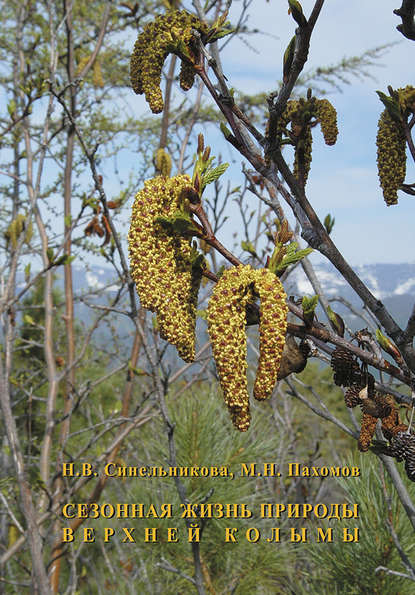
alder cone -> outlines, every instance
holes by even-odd
[[[366,452],[369,448],[372,439],[374,434],[378,418],[374,417],[370,414],[364,413],[362,418],[360,435],[358,442],[358,449],[362,452]]]
[[[344,396],[345,403],[348,408],[353,408],[362,403],[362,402],[359,396],[361,389],[360,385],[355,384],[355,385],[350,386],[345,393]]]
[[[399,461],[401,461],[412,455],[413,457],[415,454],[415,437],[413,434],[409,434],[405,431],[401,431],[394,436],[391,441],[392,455]]]
[[[332,353],[331,360],[331,366],[334,372],[334,381],[337,386],[343,386],[348,387],[354,384],[360,384],[361,380],[361,373],[359,365],[355,357],[347,350],[341,347],[337,347]]]
[[[397,433],[392,439],[391,444],[391,451],[393,456],[399,461],[405,460],[405,470],[409,479],[415,482],[415,435],[402,431]]]
[[[390,441],[394,435],[407,430],[407,426],[402,424],[401,423],[398,410],[395,404],[394,398],[390,395],[386,395],[383,397],[385,403],[390,407],[390,411],[388,415],[382,419],[382,431],[385,436]]]

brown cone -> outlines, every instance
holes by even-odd
[[[359,365],[355,357],[347,350],[341,347],[337,347],[332,353],[331,360],[331,366],[334,372],[334,381],[337,386],[351,386],[352,384],[361,382],[361,373]]]

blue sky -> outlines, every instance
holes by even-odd
[[[358,55],[371,48],[392,42],[399,42],[386,51],[379,61],[379,66],[372,68],[371,73],[375,79],[353,80],[351,85],[344,86],[341,93],[331,91],[329,97],[338,110],[339,138],[335,147],[327,147],[314,134],[313,163],[307,190],[309,198],[319,215],[323,217],[329,212],[337,219],[332,237],[350,264],[414,261],[413,253],[410,249],[413,232],[415,199],[401,193],[398,206],[386,207],[377,180],[375,139],[377,131],[377,122],[382,106],[375,92],[378,88],[386,92],[388,83],[396,88],[414,84],[410,65],[414,63],[415,43],[405,39],[395,28],[401,21],[392,13],[401,3],[397,0],[376,2],[376,10],[373,2],[327,0],[323,8],[311,42],[308,67],[314,67],[335,64],[345,57]],[[288,14],[286,0],[254,0],[249,9],[250,27],[257,28],[267,34],[247,38],[259,53],[252,52],[243,42],[235,40],[225,48],[222,55],[223,67],[231,85],[245,92],[271,91],[281,76],[281,57],[294,31],[294,22]],[[407,181],[415,181],[414,168],[408,158]],[[314,4],[312,0],[302,0],[305,15],[309,14]],[[240,6],[240,2],[235,2],[233,15]]]
[[[364,1],[350,0],[326,0],[312,38],[307,69],[335,64],[345,57],[356,56],[371,48],[395,42],[370,71],[374,78],[352,79],[352,84],[343,86],[341,92],[331,90],[328,96],[338,110],[339,138],[334,148],[325,146],[317,129],[314,134],[313,161],[307,189],[308,196],[321,219],[329,212],[336,220],[332,237],[351,265],[374,263],[415,262],[411,245],[415,205],[415,199],[400,193],[399,205],[387,208],[384,203],[377,177],[375,140],[377,131],[377,122],[383,107],[375,93],[377,89],[386,91],[388,83],[397,88],[415,83],[410,77],[415,55],[415,43],[405,39],[395,28],[401,21],[392,13],[400,4],[399,0]],[[282,75],[282,55],[295,30],[295,24],[288,12],[288,0],[253,0],[248,10],[250,28],[264,32],[247,38],[248,43],[255,51],[242,41],[234,38],[221,52],[223,68],[230,85],[245,93],[268,92],[274,90]],[[224,141],[222,135],[210,127],[208,132],[204,129],[207,144],[214,146],[214,155],[222,154],[222,161],[235,161],[223,177],[225,184],[229,179],[233,188],[242,182],[238,173],[242,159],[238,153]],[[118,194],[123,173],[131,170],[131,159],[127,156],[119,162],[121,176],[117,179],[108,171],[103,173],[108,195]],[[229,208],[230,219],[219,235],[219,239],[232,249],[232,231],[241,229],[235,206]],[[143,97],[130,92],[123,100],[130,110],[138,115],[151,113]],[[238,18],[242,1],[234,0],[231,11],[233,23]],[[301,0],[304,11],[308,16],[314,4],[314,0]],[[415,169],[409,161],[407,181],[415,181]],[[191,0],[186,0],[183,7],[192,10]],[[204,91],[204,102],[210,102],[209,94]],[[311,256],[315,261],[322,260],[316,253]],[[253,208],[257,207],[257,199],[252,197]],[[180,100],[181,91],[177,90],[176,97]]]
[[[348,261],[353,265],[373,263],[415,262],[411,247],[415,205],[415,199],[401,193],[399,205],[386,208],[377,180],[375,139],[377,130],[377,122],[382,106],[375,92],[378,88],[385,92],[388,84],[398,88],[415,82],[411,77],[411,69],[415,56],[415,43],[405,39],[395,28],[401,22],[392,12],[400,5],[400,0],[363,1],[351,0],[326,0],[312,38],[309,59],[306,69],[338,63],[344,57],[360,55],[366,50],[389,43],[398,42],[388,49],[371,72],[375,79],[352,80],[352,84],[343,86],[342,92],[331,91],[328,97],[338,110],[339,138],[334,148],[325,146],[317,129],[314,134],[313,163],[307,187],[308,196],[317,212],[323,218],[329,212],[337,220],[332,234],[334,240]],[[223,68],[230,85],[245,93],[268,92],[274,90],[282,75],[282,55],[295,30],[295,24],[287,9],[287,0],[253,0],[248,10],[249,27],[264,32],[247,38],[254,51],[239,39],[232,39],[221,54]],[[229,179],[232,188],[242,183],[238,173],[242,159],[238,153],[224,141],[221,133],[210,127],[205,142],[213,146],[215,155],[222,154],[222,161],[235,161],[223,177],[225,184]],[[128,177],[136,158],[124,153],[119,160],[120,175],[115,177],[111,166],[102,172],[108,197],[117,196],[121,188],[121,181]],[[143,96],[137,96],[131,90],[121,99],[122,107],[138,115],[151,114]],[[241,231],[239,218],[232,216],[218,238],[232,249],[232,230]],[[238,17],[242,1],[234,0],[231,15],[233,22]],[[314,4],[314,0],[302,0],[304,12],[308,16]],[[411,163],[406,181],[415,181],[415,169]],[[128,229],[129,209],[125,209],[125,229]],[[186,0],[185,7],[192,11],[191,0]],[[209,94],[204,91],[204,102],[210,102]],[[257,207],[257,199],[252,196],[252,207]],[[230,214],[235,215],[235,207],[230,207]],[[175,91],[179,100],[182,92]]]

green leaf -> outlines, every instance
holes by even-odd
[[[64,255],[60,257],[54,262],[55,267],[56,266],[59,266],[71,263],[76,257],[75,258],[75,255],[68,256],[70,255]]]
[[[132,371],[136,376],[143,376],[148,375],[146,371],[140,368],[135,368],[137,367],[132,366],[131,362],[128,362],[128,369]]]
[[[58,258],[58,259],[54,261],[54,265],[56,266],[60,266],[66,264],[68,257],[67,255],[63,255]]]
[[[342,337],[344,336],[345,328],[344,322],[340,315],[333,311],[329,305],[327,308],[327,313],[331,324],[333,329],[338,335]]]
[[[319,297],[318,295],[315,295],[311,297],[304,296],[302,299],[302,306],[304,314],[309,314],[314,312],[317,306]]]
[[[296,251],[298,247],[298,242],[294,241],[292,242],[286,246],[286,250],[287,256],[289,255],[291,256],[296,253]]]
[[[307,25],[307,21],[303,13],[303,10],[301,4],[296,0],[288,0],[288,2],[291,12],[292,16],[299,26],[305,26]]]
[[[304,321],[306,325],[311,325],[313,321],[315,314],[315,310],[318,304],[319,295],[316,295],[311,297],[304,296],[302,299],[302,307],[303,311]]]
[[[24,270],[24,274],[26,283],[30,280],[31,264],[29,263],[25,266]]]
[[[297,37],[293,36],[288,45],[284,53],[283,60],[283,77],[285,81],[289,74],[293,60],[294,56],[295,48],[296,38]]]
[[[23,322],[27,324],[34,325],[36,324],[34,320],[29,314],[25,314],[23,317]]]
[[[47,248],[47,256],[50,264],[53,264],[54,260],[54,252],[52,248]]]
[[[402,119],[399,104],[399,102],[393,98],[390,97],[380,91],[375,91],[378,95],[380,100],[381,100],[390,116],[393,120],[401,123]]]
[[[216,274],[218,278],[218,279],[222,276],[225,271],[226,270],[224,265],[222,265],[219,269]]]
[[[376,338],[378,342],[382,348],[386,349],[388,348],[389,340],[386,336],[384,336],[380,329],[377,329],[376,332]]]
[[[220,124],[220,129],[221,131],[224,135],[226,139],[227,139],[232,136],[232,134],[231,132],[222,121]]]
[[[182,211],[178,211],[170,217],[159,216],[154,219],[154,222],[162,226],[168,233],[172,234],[177,233],[180,235],[187,234],[194,235],[198,235],[200,230],[195,226],[195,222],[191,219],[190,215]]]
[[[209,170],[203,175],[202,182],[203,187],[219,179],[223,174],[229,166],[229,164],[228,163],[224,163],[219,165],[215,168]]]
[[[329,214],[327,214],[324,220],[324,226],[329,236],[334,226],[335,220],[336,219]]]
[[[198,271],[203,271],[206,267],[206,260],[203,254],[197,251],[199,250],[192,248],[191,258],[192,270],[193,272]]]
[[[277,271],[285,270],[289,266],[298,262],[303,258],[309,255],[313,250],[312,248],[306,248],[294,253],[287,253],[282,260],[280,265],[278,267]]]
[[[8,112],[11,117],[12,117],[15,115],[16,109],[16,104],[14,100],[13,99],[8,103],[7,108]]]
[[[247,252],[254,256],[257,256],[257,254],[255,250],[255,248],[251,241],[241,241],[241,249]]]
[[[380,329],[376,329],[376,338],[381,347],[395,359],[398,363],[402,363],[402,357],[400,351],[392,341],[382,333]]]
[[[232,33],[236,31],[236,29],[232,27],[224,27],[223,29],[216,31],[211,37],[210,35],[207,43],[211,43],[219,39],[223,38],[223,37]]]

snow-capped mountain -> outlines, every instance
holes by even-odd
[[[415,301],[415,264],[404,263],[400,264],[377,264],[361,265],[353,268],[377,299],[381,300],[400,324],[405,325]],[[314,265],[315,272],[324,292],[329,299],[340,297],[348,301],[356,308],[362,308],[361,300],[350,287],[340,274],[328,262]],[[78,267],[74,267],[74,282],[75,290],[83,292],[102,290],[108,295],[117,290],[118,283],[113,272],[109,268],[91,266],[88,270]],[[288,294],[298,296],[316,294],[300,265],[289,277],[285,285]],[[332,306],[335,310],[341,312],[341,306]]]
[[[407,294],[415,294],[415,264],[406,264],[379,264],[361,265],[353,268],[357,274],[376,298],[381,300],[395,296],[401,296]],[[334,268],[329,264],[316,264],[314,268],[317,276],[327,296],[330,297],[340,295],[346,299],[350,299],[354,301],[353,297],[354,293],[351,289],[348,284]],[[314,293],[312,286],[304,274],[300,266],[293,274],[297,288],[300,293]]]
[[[356,266],[354,270],[375,297],[384,303],[392,315],[400,325],[406,325],[408,318],[415,303],[415,264],[404,263],[400,264],[373,264]],[[329,300],[339,297],[349,302],[356,308],[361,309],[362,301],[359,297],[351,288],[345,279],[329,263],[314,265],[315,272],[325,294]],[[316,293],[300,266],[289,277],[290,281],[287,285],[287,291],[300,296],[305,294],[312,295]],[[332,308],[341,314],[345,312],[344,307],[336,304]]]
[[[381,300],[400,326],[405,327],[415,302],[415,264],[401,263],[403,264],[375,264],[358,266],[354,269],[377,299]],[[97,313],[94,306],[109,304],[119,288],[119,281],[114,271],[109,268],[96,266],[83,267],[74,265],[73,270],[73,284],[76,297],[75,306],[75,314],[80,324],[88,328]],[[330,301],[333,309],[343,317],[348,327],[354,332],[368,324],[357,315],[362,309],[362,302],[338,272],[330,264],[315,264],[314,270],[326,296]],[[296,298],[316,293],[299,265],[284,283],[287,294]],[[127,346],[132,329],[127,317],[114,314],[115,327],[122,343]],[[100,343],[111,340],[111,333],[104,324],[94,335],[94,339]],[[56,285],[63,294],[63,271],[60,267],[55,273]],[[355,310],[355,315],[341,303],[335,300],[340,297],[351,304]],[[124,304],[117,302],[117,308],[129,308],[127,297]],[[18,275],[19,287],[24,287],[23,275]],[[203,336],[206,330],[201,321],[198,327]],[[318,319],[323,322],[325,318],[321,311],[317,311]],[[206,296],[208,292],[204,291],[202,295]],[[200,308],[206,307],[205,302]]]

